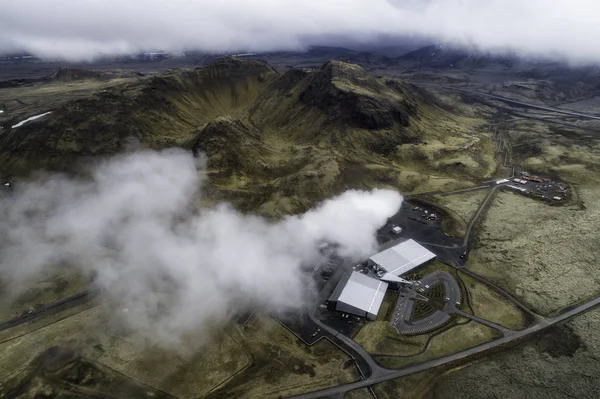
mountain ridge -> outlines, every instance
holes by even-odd
[[[0,137],[0,159],[5,174],[24,175],[41,168],[69,171],[82,158],[108,156],[126,149],[134,138],[144,148],[182,147],[197,153],[206,152],[209,177],[216,198],[224,198],[242,209],[275,216],[304,210],[320,200],[348,188],[368,188],[390,184],[403,185],[399,173],[404,167],[418,173],[452,174],[454,169],[446,165],[462,165],[455,174],[467,172],[476,175],[487,174],[495,162],[476,153],[488,143],[456,120],[456,110],[436,100],[432,94],[400,80],[375,78],[360,66],[331,60],[312,72],[297,69],[279,70],[262,61],[226,57],[206,67],[176,71],[111,87],[87,98],[70,101],[54,110],[49,116],[14,129],[5,129]],[[446,137],[453,136],[452,144],[444,144]]]

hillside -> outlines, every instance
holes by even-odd
[[[483,121],[463,116],[454,108],[439,101],[432,94],[402,81],[378,79],[356,65],[331,60],[314,72],[291,69],[280,71],[262,61],[225,58],[203,68],[172,72],[109,87],[88,97],[67,102],[45,117],[14,129],[7,123],[0,138],[0,175],[25,175],[39,168],[67,170],[82,158],[103,156],[119,152],[134,139],[147,149],[179,146],[207,154],[211,199],[228,199],[243,209],[276,216],[305,209],[316,201],[349,187],[366,188],[385,185],[410,191],[418,180],[420,188],[460,185],[463,176],[487,177],[495,170],[491,138],[476,133]]]

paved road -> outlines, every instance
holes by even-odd
[[[463,193],[480,190],[490,188],[490,185],[484,185],[480,186],[463,189],[447,192],[440,192],[439,195],[444,196],[446,196],[456,194]]]
[[[406,376],[470,357],[526,337],[531,335],[586,311],[600,304],[600,297],[597,298],[563,313],[553,318],[545,320],[533,326],[523,330],[517,331],[511,334],[487,343],[471,348],[440,358],[412,365],[393,371],[388,370],[382,376],[372,376],[367,379],[334,387],[290,397],[294,399],[314,399],[337,395],[376,384]]]
[[[483,212],[486,206],[492,198],[495,191],[503,185],[497,185],[492,187],[490,191],[482,203],[479,209],[475,215],[472,219],[466,231],[463,241],[462,245],[457,247],[423,242],[419,242],[419,244],[434,247],[453,249],[463,249],[467,247],[470,236],[473,228]]]
[[[436,195],[445,196],[486,189],[496,186],[499,179],[493,179],[495,180],[484,181],[482,185],[474,187],[446,192],[439,191],[439,190],[430,192],[420,193],[405,196],[406,199],[430,195]],[[513,165],[508,163],[509,154],[506,150],[503,165],[504,167],[512,170],[512,174],[505,179],[515,178],[516,169],[520,168],[520,165]],[[497,141],[499,149],[503,146],[503,139],[499,137],[497,129],[495,131],[492,140]],[[489,124],[488,131],[491,131],[494,126],[504,123],[511,122],[509,121],[505,121],[494,124]],[[497,151],[497,153],[501,153],[504,151]]]
[[[537,324],[521,331],[514,331],[476,316],[471,315],[456,309],[457,313],[495,329],[503,334],[502,338],[437,359],[411,365],[398,370],[389,370],[377,365],[366,351],[352,340],[344,336],[344,342],[351,347],[357,344],[361,351],[357,351],[367,362],[373,371],[372,375],[367,379],[360,381],[292,397],[297,399],[330,397],[340,395],[359,388],[369,387],[375,384],[412,374],[469,357],[528,336],[567,319],[600,304],[600,297],[572,309],[560,315],[550,319],[544,318],[534,313],[500,287],[496,287],[514,301],[519,307],[525,310],[535,318]],[[490,182],[492,184],[456,191],[461,192],[491,188],[469,225],[462,244],[461,249],[467,247],[472,230],[492,198],[494,193],[501,185]],[[512,177],[514,177],[518,165],[508,165],[508,151],[504,160],[504,166],[512,169]],[[568,114],[581,117],[591,117],[591,119],[600,119],[597,117],[569,112]],[[458,248],[435,244],[421,243],[429,246],[456,249]],[[326,330],[337,336],[342,334],[321,324]],[[499,149],[502,141],[495,132],[494,139],[499,141]],[[519,103],[515,101],[495,96],[491,96],[501,99]],[[473,275],[468,270],[460,269],[468,274]],[[481,280],[490,283],[482,277],[476,276]],[[544,109],[554,111],[553,109],[544,107]],[[487,94],[474,92],[476,94]],[[489,130],[493,129],[491,124]],[[444,193],[448,195],[452,193]]]
[[[341,341],[342,343],[355,352],[367,363],[371,370],[370,378],[381,376],[390,371],[382,367],[374,361],[370,354],[361,346],[357,343],[343,334],[331,327],[327,325],[317,318],[315,316],[313,312],[308,312],[308,315],[311,321],[316,324],[322,329]]]
[[[487,285],[492,287],[514,303],[520,309],[525,312],[532,316],[535,320],[539,322],[546,319],[542,316],[534,312],[526,306],[516,298],[510,293],[500,286],[471,271],[464,267],[459,267],[460,272],[469,275],[469,276],[478,280]]]
[[[484,325],[485,325],[500,332],[505,336],[507,336],[515,333],[515,331],[490,321],[468,313],[456,308],[452,311],[455,313]]]
[[[468,94],[477,95],[495,99],[508,103],[524,106],[529,108],[538,109],[555,113],[557,113],[589,119],[600,120],[600,116],[579,113],[562,109],[535,104],[527,103],[505,97],[473,90],[450,86],[432,84],[422,83],[412,83],[418,86],[440,88],[456,91]]]
[[[86,290],[51,304],[40,307],[28,313],[26,313],[10,320],[0,323],[0,331],[26,323],[55,312],[74,306],[78,305],[94,297],[97,293],[96,291]]]
[[[462,246],[459,247],[447,246],[437,244],[420,242],[419,243],[423,245],[427,245],[433,247],[453,249],[466,249],[473,228],[479,219],[485,208],[491,199],[494,193],[498,188],[503,186],[505,184],[498,184],[494,181],[490,181],[488,185],[484,185],[472,188],[443,193],[438,193],[441,195],[449,195],[457,193],[478,190],[492,188],[480,206],[477,212],[471,221],[464,236]],[[509,154],[506,150],[503,166],[507,168],[512,168],[512,174],[507,178],[512,178],[515,176],[516,170],[520,168],[520,165],[516,165],[508,164],[508,158]],[[502,139],[498,137],[497,130],[492,138],[502,144]],[[493,125],[491,123],[487,129],[491,131]]]

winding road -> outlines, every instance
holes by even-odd
[[[313,312],[308,312],[308,315],[311,321],[330,334],[339,340],[349,348],[355,352],[368,364],[371,371],[371,377],[375,376],[376,377],[384,375],[388,370],[380,366],[363,347],[353,340],[331,327],[324,323],[315,316]]]
[[[86,290],[51,304],[42,306],[32,311],[25,313],[10,320],[0,323],[0,331],[33,321],[38,318],[47,316],[49,313],[56,312],[78,305],[94,297],[98,292],[94,290]]]
[[[431,243],[423,242],[419,242],[419,244],[428,246],[433,247],[453,249],[463,249],[467,247],[470,237],[473,228],[477,222],[484,211],[487,205],[492,198],[494,193],[498,188],[502,187],[501,185],[497,185],[492,187],[490,191],[482,203],[474,217],[472,219],[467,229],[461,246],[450,246]],[[492,186],[486,186],[489,188]]]
[[[505,336],[513,335],[515,331],[510,329],[477,316],[463,311],[457,308],[452,311],[455,313],[484,325],[485,325],[500,332]]]
[[[327,397],[340,397],[353,390],[370,387],[376,384],[417,373],[465,359],[475,355],[481,354],[528,337],[586,311],[600,304],[600,296],[594,299],[568,310],[557,316],[550,318],[545,318],[534,313],[501,287],[495,285],[462,267],[457,267],[458,270],[474,277],[487,284],[491,284],[502,293],[535,318],[536,324],[522,330],[517,331],[511,330],[492,322],[456,309],[457,313],[502,332],[503,336],[492,341],[439,358],[412,364],[399,369],[387,369],[378,364],[364,348],[350,338],[330,327],[317,318],[313,312],[307,312],[310,320],[338,340],[345,346],[362,358],[371,370],[370,376],[362,380],[295,396],[291,398],[302,399],[313,399]],[[0,331],[29,322],[53,312],[82,303],[95,295],[96,291],[85,291],[52,304],[44,306],[0,324]],[[446,193],[437,193],[441,195],[448,195],[478,190],[491,189],[472,219],[464,236],[462,246],[454,247],[425,243],[421,244],[436,247],[462,249],[467,247],[474,227],[493,197],[494,191],[503,186],[490,181],[490,184]],[[582,118],[600,120],[599,116],[588,115],[549,107],[530,104],[491,94],[453,87],[422,84],[417,84],[421,86],[432,86],[452,90],[469,94],[490,97],[498,100],[531,108],[544,110]],[[504,161],[504,166],[513,169],[513,177],[517,166],[508,164],[508,152]],[[498,150],[502,149],[499,141]]]
[[[368,363],[372,370],[372,374],[368,378],[355,382],[294,396],[293,399],[312,399],[330,397],[341,397],[351,391],[372,386],[387,381],[424,371],[468,358],[526,338],[584,312],[600,304],[600,296],[551,318],[546,318],[535,313],[529,309],[504,289],[471,272],[463,267],[456,267],[459,272],[463,272],[479,280],[483,283],[491,285],[534,318],[535,324],[522,330],[515,331],[481,318],[456,309],[456,313],[500,331],[503,336],[492,341],[439,358],[413,364],[394,370],[383,368],[374,361],[370,354],[354,341],[312,318],[321,327],[334,334],[355,351]],[[496,190],[503,186],[492,180],[489,185],[481,186],[445,193],[436,193],[442,195],[447,195],[484,189],[491,188],[478,210],[470,222],[461,247],[455,247],[424,243],[420,244],[436,247],[462,249],[467,247],[473,229],[493,197]],[[529,104],[499,96],[475,91],[443,86],[429,85],[493,98],[506,102],[528,107],[584,118],[600,120],[599,116],[587,115],[548,107]],[[505,153],[504,166],[512,169],[512,178],[520,166],[508,164],[509,152]],[[499,141],[497,152],[501,152],[502,140],[495,131],[494,139]],[[490,124],[489,131],[495,125]],[[356,348],[357,344],[360,350]]]
[[[474,355],[483,353],[490,350],[513,342],[548,328],[586,311],[600,304],[600,296],[582,305],[576,307],[555,317],[543,321],[523,330],[516,331],[501,338],[443,357],[407,366],[397,370],[387,370],[381,375],[376,376],[372,375],[367,379],[330,388],[290,397],[294,399],[314,399],[343,394],[356,389],[364,388],[369,386],[423,371],[463,359]]]
[[[462,88],[450,86],[422,83],[417,83],[413,82],[414,86],[430,87],[450,90],[472,95],[482,96],[498,100],[507,103],[518,105],[523,107],[541,110],[588,119],[600,120],[600,116],[579,113],[563,109],[556,108],[535,104],[527,103],[498,95]]]

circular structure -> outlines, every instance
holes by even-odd
[[[390,324],[402,335],[415,335],[427,333],[437,329],[449,322],[452,318],[450,314],[456,304],[460,302],[460,289],[454,278],[448,272],[436,271],[422,278],[420,285],[400,295]]]

